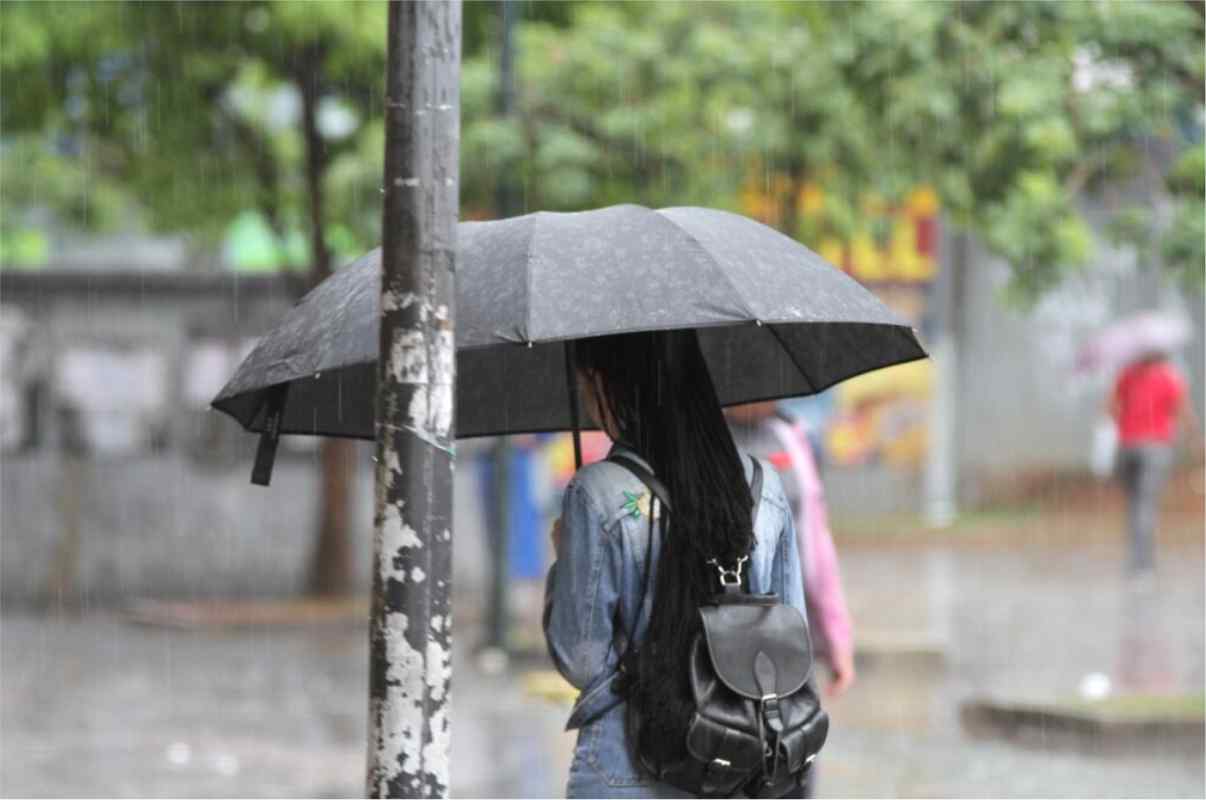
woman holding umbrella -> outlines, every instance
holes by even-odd
[[[684,740],[669,734],[674,716],[689,707],[690,693],[682,660],[699,628],[697,607],[715,592],[715,571],[708,557],[730,562],[749,554],[751,591],[775,593],[804,613],[804,599],[792,515],[776,472],[765,467],[758,518],[751,520],[754,504],[749,483],[753,467],[749,457],[737,453],[694,330],[636,333],[583,340],[575,345],[581,392],[588,414],[616,443],[612,453],[638,460],[663,481],[674,504],[674,523],[669,526],[644,484],[622,466],[605,460],[580,469],[567,489],[561,518],[552,531],[557,558],[546,589],[545,633],[549,651],[561,673],[582,691],[567,725],[580,730],[566,790],[570,797],[685,797],[677,788],[652,781],[636,765],[629,752],[635,746],[661,764],[684,759]],[[622,648],[612,644],[630,630],[641,654],[624,695],[639,706],[644,723],[639,743],[626,741],[624,698],[612,688],[620,673]],[[642,599],[646,564],[650,568],[649,594]],[[657,535],[647,539],[650,515],[655,516]]]
[[[432,309],[455,321],[455,383],[451,363],[407,372],[413,400],[378,416],[375,387],[379,370],[380,256],[376,251],[337,272],[309,293],[246,359],[213,404],[262,437],[252,480],[267,485],[277,439],[282,433],[375,438],[382,426],[424,439],[452,459],[452,443],[431,435],[431,415],[451,434],[449,392],[455,393],[455,434],[461,437],[574,430],[583,410],[617,441],[617,452],[666,484],[675,506],[675,525],[669,529],[643,482],[615,463],[603,462],[580,469],[568,488],[546,596],[547,638],[553,660],[582,692],[569,723],[581,729],[569,790],[589,796],[682,796],[669,786],[651,783],[635,771],[621,721],[624,699],[611,689],[626,632],[648,652],[623,694],[651,711],[653,719],[674,714],[682,702],[681,648],[690,641],[699,599],[716,586],[698,553],[731,564],[748,559],[743,572],[754,592],[775,592],[789,607],[804,608],[794,527],[778,476],[737,454],[720,407],[813,394],[857,374],[926,357],[913,329],[857,282],[796,241],[753,220],[716,209],[622,205],[574,213],[539,212],[503,220],[458,225],[456,309]],[[659,534],[648,548],[630,529],[657,519]],[[646,574],[652,590],[643,604],[633,590]],[[748,486],[759,471],[766,476],[757,498]],[[651,735],[651,749],[671,747],[673,739]],[[405,541],[382,564],[413,547]]]

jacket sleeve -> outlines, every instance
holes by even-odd
[[[561,675],[575,687],[587,691],[609,673],[608,662],[612,645],[614,620],[621,579],[621,559],[612,537],[605,528],[605,519],[587,490],[575,481],[566,489],[561,518],[562,531],[559,551],[547,578],[543,624],[546,643],[550,656]]]

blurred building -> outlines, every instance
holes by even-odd
[[[75,603],[104,602],[143,594],[182,597],[229,594],[280,594],[301,588],[312,537],[316,487],[313,440],[298,438],[284,443],[270,497],[248,484],[249,456],[255,442],[206,406],[256,338],[291,305],[297,289],[283,278],[196,271],[69,268],[0,273],[0,439],[3,449],[0,514],[0,598],[5,602],[41,602],[51,592],[55,574],[69,573]],[[369,473],[362,477],[364,500],[357,503],[360,531],[371,523]]]

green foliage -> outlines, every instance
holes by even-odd
[[[1057,284],[1061,276],[1059,270],[1050,268],[1053,264],[1058,266],[1083,264],[1090,252],[1092,232],[1076,212],[1071,198],[1064,189],[1048,172],[1032,171],[1017,176],[1017,185],[1004,192],[1002,200],[987,211],[984,228],[986,242],[991,250],[1005,257],[1013,267],[1013,280],[1006,293],[1009,298],[1023,303]]]
[[[522,3],[517,34],[517,115],[505,119],[497,114],[499,18],[497,3],[467,2],[462,83],[462,202],[466,217],[494,214],[500,182],[513,182],[527,208],[575,209],[611,203],[700,204],[744,210],[756,199],[776,225],[814,245],[824,237],[870,233],[866,203],[892,206],[921,184],[935,188],[946,218],[974,232],[1015,267],[1011,296],[1026,303],[1091,260],[1091,238],[1077,202],[1082,193],[1137,176],[1154,150],[1184,151],[1166,177],[1174,213],[1163,223],[1121,208],[1110,232],[1162,264],[1187,285],[1203,284],[1202,14],[1192,3],[1104,2],[1092,3],[940,2],[722,3]],[[323,112],[334,121],[322,143],[328,245],[351,256],[376,242],[379,224],[385,19],[384,3],[254,1],[242,3],[0,3],[0,63],[5,89],[0,114],[3,190],[0,194],[0,257],[33,259],[46,248],[25,234],[42,229],[47,212],[70,225],[189,231],[201,247],[213,247],[245,211],[254,210],[276,239],[284,262],[309,223],[304,138],[298,111],[301,86],[318,80]],[[800,186],[824,187],[824,215],[802,208]]]
[[[1206,262],[1206,252],[1203,245],[1206,240],[1206,207],[1200,196],[1186,200],[1176,211],[1173,222],[1160,244],[1162,257],[1165,264],[1174,270],[1183,286],[1201,292],[1206,282],[1203,266]]]
[[[1174,194],[1202,197],[1206,190],[1206,147],[1200,142],[1197,146],[1186,149],[1179,157],[1174,164],[1168,175],[1167,182],[1169,191]]]
[[[465,172],[487,163],[493,176],[510,163],[523,165],[526,203],[533,208],[578,208],[619,201],[665,204],[698,203],[737,208],[749,187],[771,196],[781,177],[792,187],[814,181],[827,189],[823,223],[789,207],[777,224],[810,242],[829,232],[847,236],[865,224],[861,204],[868,194],[891,206],[921,183],[935,187],[948,218],[973,231],[1015,267],[1010,297],[1027,303],[1091,259],[1091,236],[1076,199],[1082,191],[1133,177],[1153,143],[1201,137],[1202,16],[1186,3],[687,3],[661,2],[650,4],[574,4],[567,26],[532,21],[520,27],[520,120],[501,122],[486,103],[465,103]],[[1171,175],[1177,222],[1157,237],[1165,266],[1187,283],[1201,282],[1201,148]],[[466,85],[488,86],[495,54],[488,49],[465,63]],[[489,209],[493,184],[468,182],[463,200],[469,209]]]
[[[1159,246],[1163,262],[1177,275],[1184,286],[1201,292],[1206,285],[1206,204],[1203,199],[1206,192],[1206,145],[1200,142],[1196,146],[1186,149],[1174,164],[1168,176],[1167,185],[1170,192],[1179,202],[1172,221]]]
[[[283,261],[309,223],[299,96],[307,81],[319,85],[319,122],[327,120],[322,167],[327,220],[340,220],[326,240],[345,256],[362,250],[377,239],[381,148],[369,154],[365,145],[379,142],[385,44],[385,11],[381,3],[5,3],[0,6],[1,65],[5,87],[22,86],[22,91],[6,91],[0,109],[4,181],[0,202],[5,240],[30,228],[29,213],[50,214],[63,225],[103,229],[118,227],[190,233],[198,248],[213,249],[243,211],[254,209],[275,235]]]

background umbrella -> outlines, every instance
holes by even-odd
[[[577,213],[542,212],[491,222],[464,222],[459,225],[456,432],[461,437],[574,429],[579,414],[566,341],[593,336],[645,330],[696,328],[721,401],[725,405],[816,393],[841,380],[873,369],[926,357],[911,328],[859,284],[801,244],[753,220],[723,211],[691,207],[660,209],[624,205]],[[244,361],[213,403],[249,430],[263,432],[257,482],[264,482],[276,434],[285,433],[374,438],[374,405],[377,356],[379,252],[372,252],[338,272],[309,293]]]
[[[1192,329],[1190,323],[1180,314],[1158,311],[1150,311],[1128,317],[1104,328],[1087,341],[1077,354],[1076,364],[1078,371],[1111,370],[1118,369],[1149,353],[1173,354],[1189,341]]]

